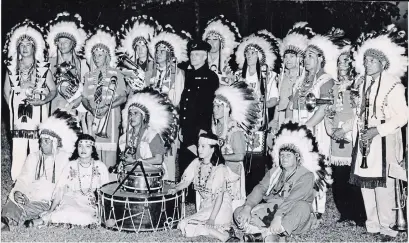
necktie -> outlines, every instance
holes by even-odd
[[[96,104],[99,104],[102,100],[102,95],[103,85],[103,81],[102,83],[103,77],[102,72],[100,72],[98,76],[97,88],[96,88],[94,96],[94,100]]]

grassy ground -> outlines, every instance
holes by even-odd
[[[36,242],[60,242],[69,241],[76,242],[83,241],[98,242],[102,241],[107,242],[128,242],[132,241],[143,242],[216,242],[216,240],[206,237],[184,238],[181,234],[179,230],[175,229],[167,231],[162,231],[154,233],[141,233],[137,234],[111,231],[101,227],[94,229],[84,229],[75,227],[70,229],[55,227],[34,228],[28,229],[21,227],[12,227],[10,232],[1,232],[1,241],[6,242],[21,242],[25,241]],[[365,228],[344,225],[336,226],[335,223],[339,216],[332,197],[331,191],[329,190],[327,200],[327,209],[323,216],[324,222],[318,229],[305,234],[292,237],[288,240],[298,242],[338,242],[342,241],[357,242],[376,242],[381,240],[379,238],[370,236],[365,234]],[[2,122],[1,153],[2,157],[1,168],[2,183],[1,198],[2,205],[4,205],[7,195],[11,188],[10,169],[10,145],[5,134],[5,129]],[[398,242],[407,242],[407,233],[402,233],[394,240]],[[195,209],[193,204],[186,205],[186,214],[189,215],[193,214]]]

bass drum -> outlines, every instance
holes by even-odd
[[[173,195],[169,194],[168,191],[172,187],[170,183],[166,182],[161,192],[149,194],[145,193],[138,194],[120,189],[113,196],[113,193],[120,183],[112,182],[102,186],[98,191],[98,201],[99,215],[102,226],[113,230],[135,232],[155,231],[175,228],[180,220],[185,217],[185,196],[184,191],[180,191]]]

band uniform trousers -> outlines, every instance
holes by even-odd
[[[348,183],[350,175],[351,167],[346,165],[338,166],[333,164],[332,169],[332,175],[334,179],[332,186],[332,190],[335,204],[340,214],[340,219],[353,220],[358,225],[363,225],[366,219],[366,215],[361,190],[362,189],[358,187],[349,183]]]

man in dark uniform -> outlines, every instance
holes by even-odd
[[[188,42],[188,51],[190,55],[190,66],[186,73],[184,89],[181,96],[180,107],[180,138],[181,142],[179,154],[179,176],[181,176],[186,168],[195,157],[199,133],[202,130],[207,131],[211,131],[211,122],[213,110],[213,101],[215,93],[219,86],[218,76],[214,72],[210,70],[207,64],[207,52],[210,51],[211,47],[208,43],[200,40]],[[188,200],[192,198],[193,193],[189,193]]]

